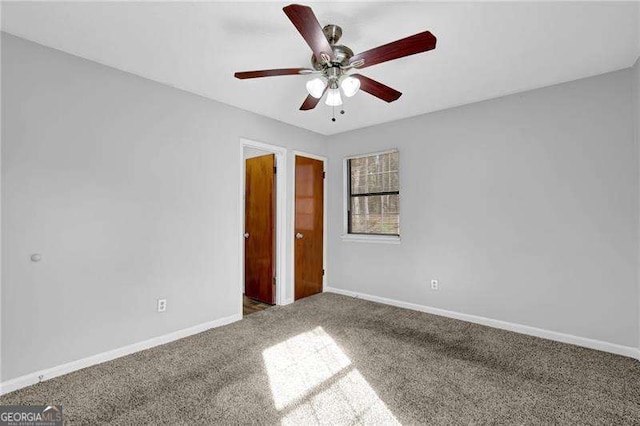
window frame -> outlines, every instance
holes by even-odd
[[[351,232],[351,201],[352,197],[351,190],[351,164],[350,160],[360,158],[392,153],[400,153],[396,148],[382,151],[353,155],[344,158],[343,169],[343,192],[344,196],[343,217],[343,229],[342,240],[350,242],[363,242],[386,243],[399,244],[401,239],[400,234],[359,233],[355,233]],[[401,215],[400,196],[400,190],[401,184],[399,181],[399,187],[398,191],[389,191],[378,193],[359,194],[356,196],[373,195],[398,195],[399,199],[398,202],[399,216]]]

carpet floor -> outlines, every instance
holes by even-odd
[[[479,423],[516,424],[640,424],[640,362],[629,358],[334,294],[320,294],[289,305],[257,312],[236,323],[65,375],[0,397],[0,404],[62,404],[67,424],[462,424]]]

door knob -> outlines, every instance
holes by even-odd
[[[303,238],[303,234],[298,232],[296,235],[296,239],[301,239]]]
[[[249,233],[244,233],[243,235],[245,239],[248,239],[249,237]]]

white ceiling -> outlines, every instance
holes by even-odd
[[[288,3],[154,2],[9,2],[2,5],[2,30],[18,36],[160,82],[323,134],[327,135],[629,67],[638,56],[638,3],[591,2],[403,3],[352,3],[340,2],[304,3],[313,7],[321,24],[334,23],[343,27],[342,42],[358,52],[429,29],[439,39],[436,50],[364,69],[362,73],[404,93],[398,101],[388,104],[362,92],[345,103],[346,114],[334,123],[330,121],[331,109],[322,103],[313,112],[297,110],[307,94],[304,85],[309,76],[285,76],[241,81],[233,77],[234,71],[309,66],[310,50],[281,9]]]

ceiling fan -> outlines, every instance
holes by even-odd
[[[377,47],[355,55],[349,47],[337,44],[342,35],[342,29],[337,25],[331,24],[321,27],[311,7],[294,4],[282,8],[285,13],[305,40],[313,52],[311,60],[312,68],[290,68],[236,72],[235,78],[244,79],[288,75],[319,75],[306,83],[306,87],[309,94],[299,110],[312,110],[326,93],[325,104],[333,107],[343,105],[340,89],[347,98],[355,95],[360,89],[387,102],[392,102],[398,99],[403,93],[360,74],[347,75],[350,70],[360,69],[407,56],[432,50],[436,45],[436,38],[428,31],[423,32]]]

